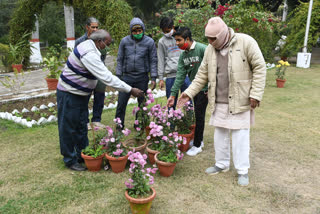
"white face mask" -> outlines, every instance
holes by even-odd
[[[168,33],[163,35],[169,38],[170,37],[173,35],[173,29],[170,29],[172,30]]]

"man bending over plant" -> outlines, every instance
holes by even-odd
[[[105,84],[114,88],[117,90],[128,93],[136,97],[143,96],[143,91],[137,88],[133,88],[112,74],[105,66],[101,60],[101,54],[99,50],[101,50],[110,45],[112,39],[109,33],[104,30],[98,30],[90,35],[89,39],[79,44],[69,56],[58,83],[57,90],[58,120],[59,137],[61,154],[64,156],[63,160],[65,164],[69,169],[79,171],[87,170],[87,169],[78,163],[84,162],[81,156],[81,150],[85,148],[88,144],[87,128],[88,108],[88,96],[96,87],[98,80]]]

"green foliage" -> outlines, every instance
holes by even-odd
[[[177,157],[176,152],[172,151],[173,150],[168,150],[167,152],[163,150],[163,151],[158,154],[157,158],[161,161],[171,163],[176,163],[177,161]]]
[[[0,43],[0,57],[2,64],[4,67],[6,71],[7,72],[11,70],[11,65],[12,63],[9,56],[9,45],[4,44]]]
[[[103,153],[104,155],[104,150],[102,149],[103,147],[102,145],[98,145],[95,147],[92,145],[87,146],[85,149],[82,150],[83,154],[87,155],[88,156],[92,156],[90,157],[96,158],[102,155]]]
[[[109,31],[118,45],[120,42],[121,38],[127,35],[129,31],[129,24],[132,17],[132,11],[130,6],[123,0],[108,0],[107,2],[104,0],[98,0],[94,1],[90,0],[57,0],[56,2],[60,4],[65,3],[68,5],[72,5],[76,8],[81,9],[83,16],[95,16],[100,22],[100,28],[103,28]],[[15,10],[10,21],[10,41],[12,44],[16,44],[25,32],[31,32],[34,27],[34,25],[36,18],[33,14],[40,14],[44,5],[51,0],[21,0]],[[28,64],[30,55],[30,45],[29,48],[29,52],[24,51],[24,65]],[[28,38],[24,38],[25,40],[25,44],[29,44]]]
[[[290,28],[290,32],[286,40],[287,42],[285,48],[294,52],[299,52],[303,48],[306,26],[307,17],[308,13],[309,3],[301,3],[300,6],[295,9],[290,15],[290,20],[288,24],[289,28]],[[307,47],[308,51],[311,51],[312,47],[315,46],[320,35],[320,1],[314,1],[313,4],[312,14],[310,22],[310,27],[308,37],[308,42]]]
[[[5,76],[4,80],[0,80],[0,83],[6,88],[10,89],[10,90],[13,94],[17,94],[21,91],[21,87],[25,85],[24,84],[26,79],[24,72],[25,71],[21,71],[19,74],[18,72],[15,68],[14,71],[14,76],[12,77]]]
[[[66,33],[65,27],[64,12],[63,5],[58,3],[54,1],[52,1],[45,4],[44,5],[42,9],[41,13],[39,16],[39,33],[41,41],[46,41],[50,47],[51,45],[58,44],[63,45],[65,41]]]
[[[259,4],[255,4],[249,7],[248,8],[246,2],[249,0],[241,0],[238,4],[232,6],[232,9],[226,10],[223,16],[223,19],[227,25],[235,30],[235,32],[239,32],[247,34],[253,37],[257,42],[261,50],[266,61],[273,61],[274,55],[274,51],[277,42],[282,34],[282,30],[284,30],[284,28],[280,21],[277,17],[274,17],[272,13],[263,11],[263,10]]]
[[[49,75],[48,73],[47,78],[49,78],[58,79],[62,71],[59,68],[59,66],[62,66],[62,64],[58,59],[56,56],[53,56],[49,58],[44,58],[43,60],[43,64],[45,64],[47,68],[43,69],[45,70],[49,69]]]

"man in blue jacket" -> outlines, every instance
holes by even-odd
[[[157,52],[154,40],[148,36],[144,35],[145,30],[145,26],[141,19],[137,18],[133,18],[130,23],[130,30],[131,34],[123,38],[119,46],[117,61],[116,74],[120,79],[132,87],[138,88],[146,92],[148,87],[149,77],[149,72],[152,83],[152,90],[156,87],[157,69]],[[118,103],[115,118],[119,117],[122,122],[122,127],[124,127],[124,123],[127,103],[130,97],[130,93],[120,92],[118,98]],[[138,99],[139,104],[144,100],[143,96]]]

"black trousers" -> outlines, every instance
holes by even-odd
[[[194,144],[195,147],[200,147],[201,145],[201,141],[203,140],[203,136],[205,124],[205,120],[206,110],[208,104],[208,100],[207,95],[204,91],[200,91],[194,98],[194,104],[196,125],[195,129]]]
[[[87,96],[83,96],[72,94],[68,92],[61,91],[57,88],[57,96],[58,118],[58,124],[60,147],[60,151],[63,156],[63,160],[66,166],[70,166],[76,163],[81,157],[81,150],[85,148],[88,144],[87,128],[88,110],[88,100]]]
[[[120,92],[119,91],[118,99],[118,103],[115,118],[119,117],[121,119],[122,123],[122,127],[124,128],[124,123],[125,119],[126,109],[130,95],[131,97],[130,93]],[[148,75],[146,75],[144,76],[138,80],[127,76],[123,76],[122,75],[121,80],[125,82],[132,87],[134,87],[142,90],[145,92],[147,91],[148,87],[149,78]],[[138,100],[139,106],[142,101],[143,101],[144,97],[139,97]]]

